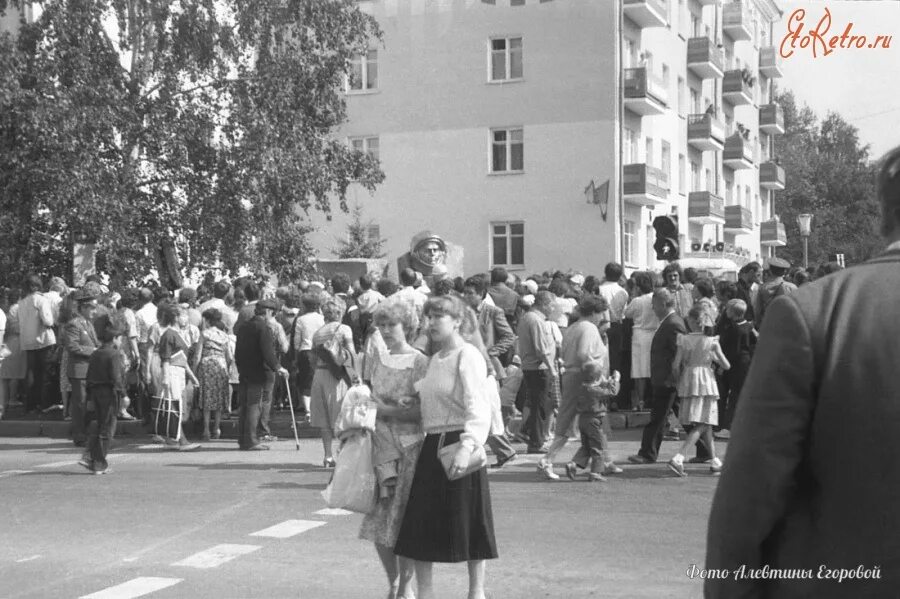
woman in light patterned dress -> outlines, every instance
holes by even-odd
[[[370,375],[373,398],[378,404],[374,454],[379,483],[379,497],[375,510],[364,518],[359,535],[362,539],[373,541],[386,572],[390,587],[388,598],[397,599],[412,597],[413,560],[394,555],[393,549],[403,517],[423,437],[420,421],[419,401],[414,385],[427,371],[428,359],[409,344],[409,339],[416,334],[418,327],[417,312],[412,304],[399,299],[383,301],[375,311],[373,321],[384,343],[382,351],[374,352],[370,360],[371,368],[366,368]]]
[[[218,439],[221,435],[220,423],[222,411],[226,409],[231,391],[229,383],[229,367],[234,361],[226,328],[222,318],[222,314],[217,308],[210,308],[201,313],[205,326],[201,333],[199,345],[194,358],[194,369],[198,377],[200,389],[200,403],[203,419],[203,427],[202,440]],[[214,434],[210,435],[210,421],[212,417]]]

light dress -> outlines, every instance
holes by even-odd
[[[395,457],[396,481],[392,495],[379,499],[373,512],[364,517],[358,537],[385,546],[394,547],[403,518],[423,438],[421,423],[379,419],[376,424],[374,455],[377,469],[380,461],[379,456]],[[371,359],[371,378],[372,396],[393,407],[401,404],[418,405],[419,401],[414,385],[426,375],[429,358],[418,352],[407,354],[390,354],[387,350],[374,353]]]
[[[718,425],[718,406],[719,392],[712,366],[714,350],[718,345],[718,337],[712,337],[699,332],[679,336],[677,342],[681,352],[680,375],[676,391],[681,399],[679,419],[682,424],[699,423],[713,425]]]
[[[631,351],[632,349],[631,379],[651,378],[651,361],[650,357],[652,342],[656,330],[659,326],[659,320],[652,308],[652,294],[648,293],[633,299],[625,308],[624,317],[634,319]]]
[[[202,409],[211,410],[218,410],[225,409],[231,393],[229,382],[229,372],[226,354],[229,343],[229,337],[226,332],[216,327],[208,327],[202,331],[203,344],[198,377],[200,384],[200,401]]]

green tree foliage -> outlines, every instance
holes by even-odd
[[[807,106],[799,107],[791,91],[780,92],[772,99],[784,108],[786,134],[776,138],[775,152],[786,172],[786,189],[775,194],[775,211],[785,225],[788,245],[778,250],[778,254],[796,264],[802,264],[802,240],[796,218],[799,213],[810,213],[814,215],[809,245],[809,261],[811,265],[826,262],[830,254],[843,253],[848,264],[864,261],[882,250],[884,243],[879,234],[880,209],[875,192],[875,169],[869,155],[869,146],[860,144],[857,129],[835,113],[828,113],[821,123]]]
[[[332,133],[347,118],[342,90],[352,57],[382,36],[374,19],[360,12],[354,0],[47,0],[39,20],[20,29],[17,39],[0,39],[0,240],[6,274],[43,264],[44,270],[60,272],[53,260],[66,261],[72,240],[95,240],[103,255],[101,260],[115,280],[140,278],[155,266],[163,278],[177,279],[182,269],[218,263],[231,272],[244,264],[290,277],[305,270],[312,251],[303,238],[310,208],[330,213],[332,198],[346,212],[346,189],[355,180],[371,191],[383,178],[376,161],[346,147]]]
[[[354,258],[375,259],[382,258],[386,255],[383,250],[383,246],[386,240],[377,238],[373,239],[369,234],[370,228],[375,222],[371,220],[364,222],[362,208],[358,203],[352,210],[352,218],[348,225],[345,239],[338,239],[339,246],[333,250],[339,259],[349,259]]]

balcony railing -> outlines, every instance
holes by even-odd
[[[783,109],[779,104],[769,104],[761,105],[759,109],[759,129],[769,135],[783,134],[785,130],[785,125]]]
[[[623,185],[624,199],[630,203],[652,207],[663,203],[667,200],[669,190],[668,175],[663,171],[650,165],[642,163],[623,165]]]
[[[760,224],[760,244],[766,246],[782,247],[787,245],[785,227],[784,223],[774,220],[769,220]]]
[[[654,76],[644,67],[624,69],[624,92],[625,106],[634,112],[644,115],[663,114],[668,104],[668,92],[663,82]]]
[[[781,65],[781,59],[777,49],[773,46],[768,46],[760,48],[759,63],[759,71],[767,77],[772,78],[779,78],[783,76]]]
[[[786,181],[784,168],[772,161],[761,163],[759,171],[760,187],[772,190],[781,190],[785,189]]]
[[[661,0],[624,0],[623,10],[625,15],[640,27],[665,27],[668,23],[668,12],[665,3]]]
[[[722,92],[722,99],[733,105],[741,105],[753,103],[753,88],[745,79],[742,70],[729,70],[724,73]]]
[[[750,210],[740,205],[725,206],[725,220],[724,231],[728,233],[739,234],[748,234],[753,232],[752,214]]]
[[[724,146],[725,136],[725,127],[723,123],[709,114],[693,114],[688,116],[687,135],[688,139],[688,143],[702,151],[722,150]]]
[[[703,79],[722,77],[724,70],[724,52],[721,48],[717,47],[715,43],[707,37],[702,36],[700,37],[692,38],[688,40],[687,54],[687,67]]]
[[[752,20],[748,8],[742,1],[734,1],[724,5],[723,10],[723,32],[735,41],[750,40],[752,36],[751,26]]]
[[[751,143],[738,133],[736,133],[725,140],[723,155],[723,163],[733,169],[745,169],[752,168],[754,163]]]
[[[688,219],[692,222],[699,224],[725,224],[724,199],[708,191],[698,191],[696,192],[690,192],[688,196]]]

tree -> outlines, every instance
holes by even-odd
[[[802,264],[802,240],[796,218],[799,213],[810,213],[814,215],[812,231],[809,242],[809,263],[813,264],[825,262],[830,254],[843,253],[847,263],[864,261],[883,249],[883,241],[878,234],[880,209],[875,192],[875,168],[869,156],[869,146],[860,144],[857,129],[845,121],[839,114],[829,112],[821,123],[807,106],[799,107],[791,91],[778,91],[772,100],[783,107],[785,119],[785,135],[776,138],[775,152],[786,172],[786,189],[775,194],[775,210],[785,225],[789,245],[778,250],[779,255],[788,259],[794,264]]]
[[[337,239],[340,246],[332,251],[341,259],[359,258],[370,259],[382,258],[386,255],[383,251],[383,246],[386,240],[379,238],[373,238],[370,234],[374,221],[363,222],[362,207],[358,204],[352,209],[352,220],[348,223],[346,239]]]
[[[175,286],[183,269],[216,263],[231,271],[251,263],[274,271],[302,272],[312,253],[301,237],[308,231],[304,218],[311,208],[330,213],[333,199],[346,212],[346,190],[354,180],[371,191],[383,178],[376,161],[348,148],[332,134],[346,118],[342,87],[353,55],[364,51],[382,35],[375,20],[359,11],[354,0],[284,0],[277,2],[242,0],[48,0],[38,21],[22,27],[16,40],[0,41],[0,214],[0,238],[13,231],[47,230],[46,249],[31,241],[27,251],[6,244],[11,263],[40,264],[51,250],[66,253],[75,238],[97,242],[110,275],[120,281],[139,278],[155,267]],[[281,257],[284,248],[302,254]]]

